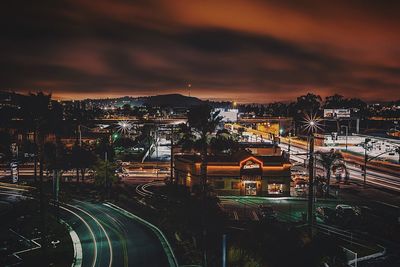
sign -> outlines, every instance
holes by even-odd
[[[260,164],[254,162],[250,160],[248,160],[243,167],[243,169],[256,169],[260,168]]]
[[[10,164],[11,170],[11,174],[13,183],[17,183],[18,181],[18,166],[17,162],[13,162],[11,163]]]
[[[351,116],[351,114],[350,109],[324,109],[324,118],[331,119],[348,118],[352,117]]]

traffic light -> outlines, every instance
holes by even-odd
[[[113,141],[115,141],[119,138],[119,134],[117,133],[115,133],[112,135]]]

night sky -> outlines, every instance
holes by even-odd
[[[266,102],[291,100],[303,93],[313,92],[324,96],[335,93],[350,97],[360,97],[366,100],[392,100],[400,98],[400,1],[389,1],[347,0],[339,1],[317,0],[313,1],[199,0],[140,0],[136,1],[120,0],[32,0],[26,1],[10,0],[2,2],[0,9],[0,89],[24,92],[39,90],[50,92],[57,98],[62,99],[130,95],[134,96],[173,93],[188,94],[187,83],[192,84],[191,95],[202,98],[234,100],[241,102]]]

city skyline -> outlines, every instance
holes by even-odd
[[[234,6],[227,1],[202,1],[201,6],[194,1],[152,1],[148,2],[104,1],[89,2],[66,0],[61,2],[46,1],[40,5],[23,1],[25,8],[21,9],[21,3],[8,3],[1,19],[3,26],[1,68],[0,77],[3,82],[0,89],[24,92],[41,90],[52,93],[56,99],[74,99],[150,95],[174,93],[189,94],[188,84],[192,85],[190,89],[191,95],[203,99],[230,100],[245,103],[262,103],[294,100],[297,96],[311,92],[323,97],[336,93],[349,97],[361,97],[367,101],[388,101],[400,98],[399,59],[400,36],[396,33],[400,22],[396,14],[398,3],[387,1],[376,3],[367,3],[360,1],[325,3],[314,1],[305,1],[302,5],[278,1],[237,1]]]

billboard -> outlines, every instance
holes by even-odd
[[[347,118],[350,118],[350,109],[324,109],[324,118],[329,119]]]

